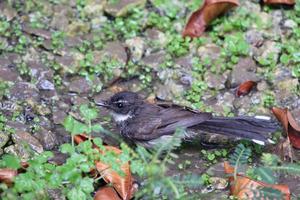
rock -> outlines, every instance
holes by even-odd
[[[156,96],[160,99],[170,101],[174,99],[175,97],[179,97],[183,96],[184,91],[185,93],[185,89],[183,86],[176,83],[175,82],[174,80],[170,79],[167,79],[163,85],[159,84],[155,87],[157,87],[157,89],[155,92]]]
[[[287,28],[293,29],[293,28],[297,27],[297,23],[291,19],[287,19],[289,20],[285,20],[283,26]]]
[[[215,74],[209,71],[207,71],[204,76],[205,81],[207,84],[209,88],[220,90],[225,88],[225,83],[227,78],[225,74],[220,74],[222,75]]]
[[[264,42],[264,44],[255,52],[254,53],[254,59],[258,61],[258,62],[262,60],[268,60],[272,59],[273,61],[273,62],[277,63],[278,58],[281,51],[281,49],[276,42],[267,40],[269,41]]]
[[[91,91],[91,87],[86,79],[82,77],[76,77],[72,79],[69,86],[69,90],[70,92],[74,92],[80,94],[84,94],[82,93],[86,94],[90,92]]]
[[[245,38],[247,42],[248,43],[252,46],[258,47],[262,45],[264,41],[264,36],[263,32],[257,31],[259,30],[251,29],[247,31],[245,35]]]
[[[207,58],[209,58],[213,61],[218,59],[220,55],[221,49],[220,47],[214,44],[205,44],[204,46],[200,46],[198,49],[198,56],[199,56],[201,60],[203,60]]]
[[[192,55],[189,55],[181,57],[175,59],[175,65],[178,65],[186,70],[189,70],[193,68],[192,57]]]
[[[236,87],[242,83],[246,81],[251,80],[255,82],[258,82],[260,79],[256,74],[255,72],[257,67],[256,63],[250,58],[241,58],[238,63],[234,66],[228,81],[229,83],[229,87],[233,88]]]
[[[299,98],[295,93],[295,89],[299,83],[298,79],[294,79],[288,78],[289,79],[282,80],[277,82],[276,89],[275,87],[276,94],[275,98],[277,103],[283,107],[285,107],[285,105],[291,105],[299,99]]]
[[[235,99],[235,95],[229,92],[225,92],[222,96],[222,94],[217,95],[217,99],[218,101],[216,105],[230,107],[228,108],[233,108],[233,102]]]
[[[67,26],[67,31],[66,29],[67,35],[72,36],[87,34],[90,30],[90,24],[88,23],[83,22],[79,21],[73,21],[72,23]]]
[[[42,153],[43,151],[43,147],[39,141],[34,137],[30,134],[28,132],[22,131],[17,130],[14,134],[11,135],[12,137],[13,142],[17,145],[21,145],[28,144],[29,146],[34,152],[38,153]],[[25,148],[24,151],[26,151]]]
[[[51,40],[51,34],[52,36],[51,32],[44,29],[38,28],[33,28],[28,24],[24,24],[22,28],[23,31],[27,33],[32,35],[41,37],[49,40],[50,38]]]
[[[165,47],[168,41],[166,35],[162,32],[157,29],[153,28],[149,29],[148,28],[145,32],[146,36],[150,43],[154,43],[153,45],[155,46],[156,45],[161,48]]]
[[[108,42],[101,53],[102,55],[102,59],[104,55],[105,56],[110,58],[115,59],[120,62],[120,63],[123,67],[127,63],[128,57],[125,48],[122,43],[118,41],[113,41],[115,42]],[[95,57],[95,62],[97,62],[97,60]]]
[[[37,84],[38,89],[43,90],[55,90],[55,87],[53,83],[48,80],[40,80]]]
[[[41,127],[34,135],[34,137],[38,139],[42,145],[45,150],[51,150],[58,146],[58,142],[55,134],[54,134],[50,131]]]
[[[209,167],[206,172],[209,176],[214,177],[223,177],[225,178],[227,176],[224,171],[224,163],[222,162],[218,163],[217,163]]]
[[[14,155],[21,159],[21,161],[28,161],[30,159],[31,155],[29,151],[27,151],[25,147],[23,146],[25,145],[19,144],[13,144],[15,145],[11,145],[5,148],[4,151],[5,153]]]
[[[106,0],[89,0],[91,1],[87,1],[87,3],[85,7],[83,8],[83,12],[85,15],[86,16],[90,18],[97,17],[101,16],[103,11],[104,5],[106,4]]]
[[[67,115],[64,111],[58,110],[54,110],[56,111],[53,111],[52,115],[52,119],[54,124],[62,124]]]
[[[0,4],[0,15],[1,17],[5,17],[8,21],[10,21],[18,15],[17,11],[13,8],[12,8],[8,2],[2,1]]]
[[[13,129],[21,131],[26,131],[28,127],[23,123],[22,123],[18,121],[8,121],[6,124],[7,126]]]
[[[128,11],[133,8],[138,7],[140,7],[145,6],[146,2],[146,0],[119,0],[115,3],[110,3],[105,6],[104,10],[110,15],[115,16],[113,17],[118,17],[127,15]]]
[[[0,65],[0,80],[14,82],[19,81],[22,79],[18,76],[18,72],[14,69],[9,67],[5,67]]]
[[[164,61],[165,59],[166,53],[162,51],[158,51],[160,52],[153,53],[149,55],[144,57],[141,62],[145,65],[150,67],[156,71],[158,71],[160,66]]]
[[[36,85],[26,82],[18,82],[10,89],[10,93],[9,96],[10,100],[22,100],[32,98],[30,99],[38,100],[39,98],[39,94],[38,89],[34,86]]]
[[[8,134],[0,131],[0,148],[1,148],[6,145],[7,141],[8,143],[9,138]]]
[[[233,103],[234,108],[238,111],[238,115],[246,115],[250,112],[249,111],[253,105],[251,104],[251,100],[249,96],[242,96],[244,97],[236,98],[235,99]]]
[[[130,50],[131,54],[131,59],[135,62],[139,61],[142,57],[145,50],[145,44],[144,40],[140,37],[134,37],[136,38],[127,39],[125,42],[127,46]]]
[[[66,200],[66,198],[62,191],[63,190],[57,189],[47,189],[47,193],[48,193],[50,199],[57,200]]]
[[[55,12],[52,18],[52,20],[50,24],[51,27],[58,30],[62,31],[66,31],[69,24],[69,20],[67,16],[62,12]]]

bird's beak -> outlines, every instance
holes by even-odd
[[[94,103],[98,106],[99,106],[107,108],[111,107],[110,106],[107,101],[102,101],[104,100],[96,102]]]

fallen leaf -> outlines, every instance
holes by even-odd
[[[262,1],[266,4],[270,4],[268,5],[273,4],[279,4],[294,5],[295,4],[295,0],[264,0]]]
[[[246,176],[240,175],[238,174],[236,179],[232,176],[229,177],[230,187],[230,194],[233,195],[239,199],[259,200],[259,199],[263,200],[267,199],[262,197],[258,198],[255,193],[255,190],[260,190],[264,188],[271,188],[277,190],[278,190],[284,195],[284,199],[286,200],[290,200],[290,191],[288,186],[287,185],[279,184],[268,184],[264,182],[260,181],[257,181],[253,180]],[[224,162],[224,169],[226,174],[233,174],[234,170],[234,169],[228,162]]]
[[[8,185],[11,185],[13,182],[13,178],[18,174],[17,170],[7,168],[3,168],[1,169],[0,170],[0,182],[2,182]]]
[[[121,199],[118,195],[117,193],[114,189],[114,188],[107,186],[100,188],[96,193],[94,197],[94,200],[121,200]]]
[[[236,94],[238,97],[243,95],[243,96],[248,94],[253,88],[253,87],[257,85],[257,83],[253,81],[249,80],[250,81],[246,81],[240,84],[237,89],[236,92]]]
[[[134,193],[133,186],[133,180],[130,169],[130,166],[128,162],[124,163],[121,164],[121,161],[120,162],[121,165],[120,168],[123,172],[124,176],[119,175],[118,173],[111,169],[109,165],[100,161],[96,161],[96,169],[107,183],[110,183],[122,198],[124,200],[128,200],[132,198]],[[101,154],[105,154],[108,151],[112,151],[116,153],[117,154],[121,154],[122,152],[121,150],[115,147],[111,146],[103,146],[105,147],[105,151],[101,150],[95,145],[93,145],[93,147],[98,149]],[[74,139],[77,144],[86,140],[89,139],[87,135],[84,134],[74,135]]]
[[[279,121],[281,122],[285,131],[289,139],[292,146],[296,148],[300,149],[300,127],[297,123],[288,109],[284,109],[273,107],[272,110],[273,113],[278,120]]]
[[[96,163],[96,167],[97,169],[100,173],[103,178],[107,183],[111,183],[115,189],[124,200],[129,200],[132,196],[131,192],[132,190],[133,180],[131,175],[130,166],[128,162],[125,163],[120,166],[120,168],[123,172],[125,175],[123,176],[119,175],[116,171],[112,170],[109,165],[100,161]],[[115,152],[115,153],[119,154],[123,151],[115,147],[109,146],[105,146],[106,150]]]
[[[220,15],[224,13],[228,10],[234,7],[239,5],[239,1],[237,0],[205,0],[203,6],[197,10],[198,11],[193,12],[188,21],[182,33],[184,37],[186,36],[193,37],[197,37],[201,36],[210,22]]]

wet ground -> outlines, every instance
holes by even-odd
[[[91,0],[64,1],[54,0],[45,1],[29,0],[23,1],[5,0],[0,3],[0,154],[13,153],[26,160],[32,156],[22,143],[26,141],[31,149],[38,153],[48,150],[55,150],[63,143],[70,142],[70,136],[62,125],[64,118],[69,114],[79,119],[78,106],[85,103],[94,106],[94,101],[107,98],[117,91],[126,90],[138,92],[146,98],[170,101],[205,111],[211,111],[218,115],[230,116],[237,115],[265,115],[273,117],[270,111],[271,106],[288,107],[296,119],[300,124],[300,88],[299,84],[300,72],[300,15],[300,1],[294,8],[282,7],[262,7],[256,0],[241,1],[241,6],[216,21],[200,39],[191,40],[182,38],[181,33],[188,16],[194,10],[199,7],[201,1],[169,1],[121,0],[117,1]],[[234,146],[225,138],[215,135],[203,141],[221,143],[222,147],[212,149],[197,145],[179,150],[179,158],[174,165],[170,166],[170,174],[183,173],[188,170],[197,173],[207,173],[207,169],[220,170],[222,161],[227,155],[221,155],[214,153],[224,148],[228,154]],[[256,81],[257,85],[248,95],[240,97],[236,96],[236,86],[248,80]],[[95,123],[99,123],[111,130],[115,131],[106,110],[102,110]],[[287,178],[296,197],[299,193],[298,179]],[[116,145],[116,141],[109,137],[97,133],[106,143]],[[220,199],[220,193],[217,192],[208,198]],[[262,152],[272,152],[274,147],[266,147]]]

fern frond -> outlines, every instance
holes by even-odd
[[[298,164],[296,164],[292,163],[294,164],[289,164],[278,166],[269,166],[270,169],[278,172],[281,172],[293,175],[297,175],[300,176],[300,165]]]
[[[254,173],[260,177],[260,180],[262,180],[267,183],[271,184],[275,184],[277,182],[277,178],[274,176],[274,172],[269,168],[265,167],[259,167],[254,170]]]

